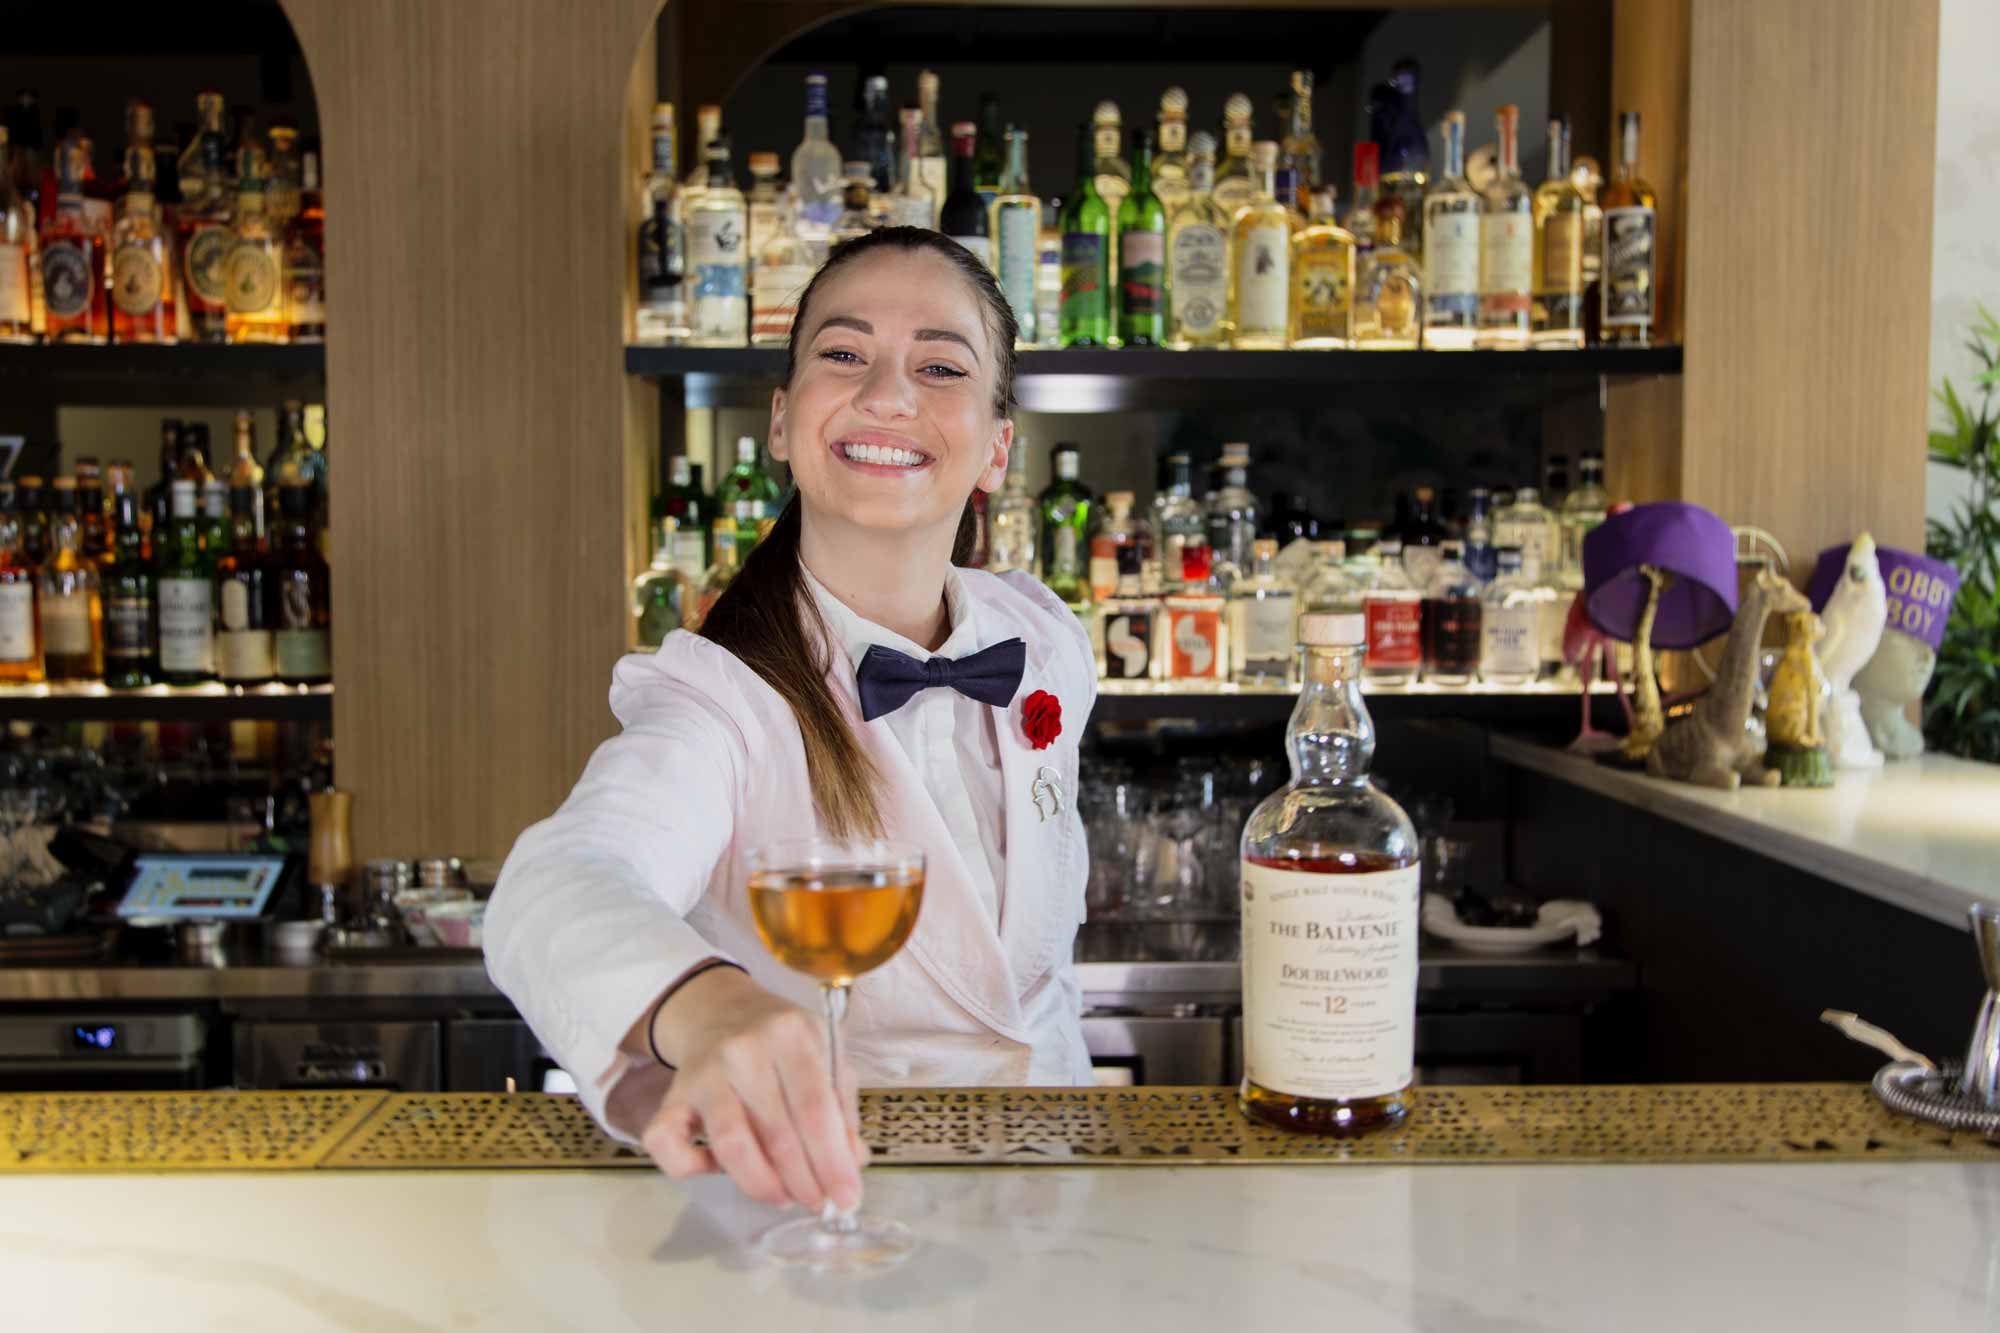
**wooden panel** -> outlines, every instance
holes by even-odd
[[[1607,386],[1604,431],[1607,490],[1614,498],[1638,502],[1680,498],[1682,489],[1682,384],[1679,377],[1656,376],[1610,379]]]
[[[1922,549],[1938,0],[1692,0],[1683,494],[1735,520],[1773,529],[1798,565],[1864,527],[1886,544]]]
[[[620,362],[628,152],[622,128],[629,75],[661,0],[283,0],[312,70],[325,146],[332,320],[326,361],[334,464],[331,502],[342,555],[334,583],[339,783],[356,791],[357,851],[364,856],[441,852],[488,856],[505,853],[519,829],[552,810],[612,721],[604,704],[609,669],[624,644],[624,525],[612,521],[628,478],[619,447],[628,397]]]

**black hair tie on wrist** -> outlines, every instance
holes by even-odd
[[[695,978],[719,967],[729,967],[748,974],[741,965],[726,959],[714,958],[698,964],[685,973],[661,996],[650,1013],[647,1024],[647,1040],[651,1055],[659,1065],[671,1071],[677,1067],[665,1059],[658,1048],[656,1030],[657,1018],[668,1002],[686,985]]]

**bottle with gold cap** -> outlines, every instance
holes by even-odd
[[[177,248],[181,256],[182,293],[188,336],[202,342],[226,342],[226,267],[233,239],[234,194],[227,167],[227,142],[224,127],[225,101],[222,94],[211,89],[198,95],[199,130],[177,159],[181,201],[176,210]]]
[[[120,343],[159,343],[175,341],[175,307],[171,268],[171,250],[161,225],[155,194],[157,169],[152,141],[154,130],[153,111],[145,102],[133,98],[127,109],[128,144],[124,169],[126,188],[112,233],[110,289],[114,340]]]
[[[225,269],[226,339],[232,343],[284,343],[290,335],[283,300],[283,241],[265,209],[269,179],[269,162],[262,149],[249,145],[240,153],[241,178],[238,183],[235,223]]]
[[[1170,216],[1189,199],[1187,95],[1184,89],[1174,85],[1162,93],[1156,127],[1156,142],[1151,174],[1152,189]]]
[[[1261,140],[1252,147],[1252,161],[1258,180],[1249,202],[1236,212],[1232,227],[1232,261],[1229,292],[1229,333],[1233,347],[1240,349],[1283,349],[1287,346],[1291,242],[1295,213],[1274,195],[1278,144]]]
[[[55,208],[42,222],[39,247],[45,306],[45,332],[49,342],[100,344],[107,342],[110,332],[105,289],[105,237],[89,220],[84,186],[89,174],[89,156],[85,141],[72,135],[57,150],[57,196]]]
[[[1235,212],[1249,202],[1256,182],[1251,161],[1253,103],[1246,94],[1232,94],[1225,105],[1223,156],[1217,167],[1213,195],[1216,203],[1226,217],[1233,220]]]

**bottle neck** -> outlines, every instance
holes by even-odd
[[[653,158],[655,172],[671,181],[676,175],[676,155],[673,127],[669,125],[656,127],[653,138]]]
[[[1637,115],[1628,115],[1621,121],[1619,160],[1616,169],[1616,180],[1627,181],[1636,178],[1639,153],[1639,121]]]
[[[1209,193],[1213,190],[1215,169],[1213,159],[1205,154],[1190,159],[1188,171],[1188,179],[1191,192],[1198,195]]]
[[[1029,183],[1027,163],[1027,146],[1024,138],[1014,137],[1008,141],[1006,163],[1001,184],[1003,192],[1013,194],[1025,194],[1029,192]]]
[[[1444,175],[1449,178],[1462,178],[1464,174],[1464,130],[1462,121],[1455,118],[1447,121],[1443,131],[1445,152]]]
[[[1560,121],[1553,121],[1550,126],[1548,137],[1548,179],[1555,181],[1567,180],[1570,169],[1568,132]]]
[[[1134,156],[1132,167],[1132,184],[1131,191],[1133,195],[1140,195],[1150,190],[1153,153],[1150,141],[1142,138]]]
[[[975,141],[971,135],[954,141],[954,152],[951,187],[953,193],[970,192],[975,189],[974,162]]]
[[[1356,645],[1339,647],[1308,646],[1304,653],[1304,678],[1298,702],[1287,727],[1286,737],[1295,785],[1365,785],[1375,743],[1375,730],[1360,691],[1363,650]]]

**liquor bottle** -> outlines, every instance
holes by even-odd
[[[126,187],[111,238],[111,291],[113,338],[120,343],[160,343],[175,341],[175,307],[171,277],[171,250],[160,223],[155,192],[157,173],[151,142],[150,111],[141,103],[134,103],[134,133],[145,135],[128,146],[125,165]]]
[[[788,198],[780,197],[778,221],[755,254],[751,276],[751,343],[758,346],[786,346],[796,315],[798,301],[819,263],[811,248],[797,233],[792,205]]]
[[[1088,581],[1093,602],[1102,602],[1119,594],[1122,576],[1129,572],[1129,594],[1137,596],[1140,572],[1140,534],[1131,514],[1136,495],[1130,491],[1113,491],[1104,496],[1104,513],[1089,541]]]
[[[690,210],[694,202],[708,186],[707,146],[721,133],[721,106],[713,104],[703,104],[697,107],[696,120],[696,131],[690,154],[690,167],[683,179],[680,192],[684,214]]]
[[[1121,271],[1117,245],[1117,222],[1121,207],[1131,188],[1132,168],[1125,158],[1121,110],[1113,100],[1102,100],[1093,110],[1094,183],[1098,194],[1104,201],[1113,223],[1108,272],[1115,275]]]
[[[15,506],[16,488],[0,482],[0,684],[15,685],[40,683],[45,677],[40,621],[37,613],[35,567],[22,548],[22,524]]]
[[[326,407],[322,402],[304,405],[302,416],[302,432],[308,448],[302,471],[311,493],[310,518],[322,556],[329,558],[329,492],[328,436],[326,422]]]
[[[691,629],[696,628],[733,580],[737,570],[738,531],[734,519],[725,513],[717,516],[712,522],[710,539],[711,563],[699,586],[696,602],[696,612]]]
[[[1494,541],[1496,546],[1513,546],[1521,551],[1524,571],[1532,581],[1545,573],[1554,574],[1559,566],[1561,550],[1560,528],[1557,519],[1541,502],[1538,487],[1524,486],[1513,492],[1512,502],[1501,507],[1494,516]]]
[[[1353,197],[1342,222],[1354,239],[1355,253],[1354,307],[1352,321],[1355,344],[1379,327],[1374,311],[1364,307],[1360,295],[1369,284],[1377,233],[1376,210],[1379,187],[1379,145],[1366,141],[1355,144],[1352,175]]]
[[[1490,491],[1484,487],[1473,487],[1469,492],[1469,511],[1463,527],[1464,559],[1468,570],[1484,584],[1494,578],[1497,567],[1496,550],[1494,542]]]
[[[1438,569],[1447,532],[1437,515],[1435,489],[1428,486],[1421,486],[1414,489],[1409,518],[1395,534],[1403,543],[1402,564],[1413,585],[1422,590],[1428,588]]]
[[[81,141],[73,138],[59,147],[55,207],[41,225],[39,247],[45,307],[45,332],[49,342],[101,344],[109,340],[110,329],[105,290],[105,238],[87,218],[84,188],[89,161]],[[57,675],[52,648],[50,652],[50,679],[67,678]]]
[[[1250,816],[1241,838],[1244,1076],[1238,1099],[1252,1121],[1301,1132],[1350,1137],[1397,1124],[1407,1115],[1406,1094],[1414,1076],[1420,863],[1416,832],[1403,810],[1369,783],[1376,734],[1361,692],[1363,626],[1355,615],[1311,614],[1300,623],[1306,677],[1286,731],[1292,777],[1289,786],[1266,797]]]
[[[1212,553],[1211,575],[1222,592],[1249,570],[1253,559],[1253,544],[1260,530],[1260,513],[1255,497],[1246,485],[1250,451],[1246,443],[1225,443],[1219,465],[1221,484],[1206,500],[1207,543]]]
[[[1052,350],[1061,346],[1061,311],[1063,284],[1061,209],[1062,202],[1058,197],[1041,202],[1035,287],[1035,346]]]
[[[1240,684],[1291,685],[1295,652],[1295,589],[1273,571],[1278,545],[1273,539],[1257,539],[1253,544],[1253,558],[1248,573],[1234,581],[1228,593],[1227,616],[1232,662],[1231,679]]]
[[[1225,622],[1227,601],[1214,582],[1210,548],[1197,542],[1183,547],[1180,587],[1162,599],[1165,622],[1158,672],[1164,679],[1226,681],[1230,676],[1231,658]]]
[[[751,152],[746,159],[753,184],[746,195],[746,208],[750,262],[753,282],[759,256],[781,226],[784,196],[778,184],[779,164],[777,154],[772,152]]]
[[[274,633],[273,651],[277,678],[287,684],[316,684],[330,680],[330,571],[316,541],[313,516],[314,498],[310,486],[288,482],[280,486],[279,521],[270,564],[274,613],[270,617]]]
[[[918,100],[920,113],[918,161],[922,182],[932,198],[940,205],[948,193],[946,147],[938,114],[940,87],[939,76],[932,70],[921,70],[917,77]],[[935,218],[931,225],[938,226]]]
[[[1470,684],[1477,674],[1481,655],[1481,587],[1464,564],[1462,543],[1450,541],[1443,543],[1441,557],[1425,590],[1421,626],[1424,679],[1433,683],[1450,686]]]
[[[1157,133],[1156,150],[1151,167],[1151,188],[1162,204],[1169,218],[1187,202],[1190,192],[1188,165],[1187,94],[1181,87],[1173,86],[1162,93],[1156,125]],[[1211,160],[1213,153],[1213,141],[1211,136]]]
[[[271,621],[271,578],[259,529],[264,496],[260,487],[240,484],[229,488],[230,528],[228,544],[216,562],[217,614],[215,633],[217,673],[222,683],[243,686],[266,683],[277,674],[274,636]]]
[[[996,573],[1018,568],[1040,577],[1039,540],[1039,505],[1026,489],[1027,454],[1023,442],[1018,439],[1010,449],[1005,477],[1000,492],[989,501],[987,508],[988,539],[986,568]]]
[[[183,421],[181,433],[181,443],[177,463],[176,478],[196,482],[198,497],[200,485],[210,479],[209,456],[210,436],[206,423],[198,421]]]
[[[952,126],[952,163],[950,185],[940,210],[939,229],[969,251],[990,268],[994,265],[989,209],[977,190],[974,175],[974,154],[976,147],[976,126],[971,122],[958,122]]]
[[[691,587],[698,587],[708,565],[707,536],[713,513],[710,499],[702,490],[697,469],[685,455],[675,455],[669,463],[669,485],[660,497],[655,507],[654,519],[671,518],[676,522],[667,548],[669,563],[686,577]]]
[[[1422,662],[1422,593],[1411,581],[1403,568],[1401,540],[1386,536],[1374,545],[1375,566],[1364,598],[1367,656],[1364,670],[1370,685],[1405,685],[1415,681]]]
[[[1230,219],[1213,200],[1215,140],[1204,132],[1195,134],[1189,154],[1186,199],[1169,217],[1168,238],[1169,303],[1172,333],[1170,345],[1178,350],[1227,347],[1227,322]],[[1178,563],[1170,567],[1171,577],[1178,580]]]
[[[81,457],[76,462],[73,475],[76,498],[76,509],[80,530],[79,548],[84,560],[96,564],[102,564],[109,551],[109,533],[104,502],[102,471],[98,460],[93,457]]]
[[[1356,275],[1356,245],[1354,235],[1336,221],[1334,191],[1326,188],[1313,194],[1313,212],[1308,224],[1292,236],[1291,287],[1288,315],[1290,345],[1296,348],[1321,349],[1352,347],[1353,303]]]
[[[162,418],[159,460],[159,478],[145,491],[142,501],[142,523],[146,538],[148,559],[152,557],[152,544],[156,533],[163,532],[171,516],[170,485],[177,473],[180,444],[181,422],[172,418]]]
[[[1152,680],[1161,668],[1156,646],[1161,607],[1158,598],[1115,594],[1098,605],[1100,633],[1098,645],[1098,669],[1100,677],[1113,680]]]
[[[279,485],[286,479],[303,480],[309,475],[312,451],[304,435],[304,405],[296,400],[288,400],[283,406],[279,436],[265,467],[265,487],[263,501],[267,538],[276,521]]]
[[[645,344],[670,344],[686,340],[691,332],[687,307],[685,229],[675,161],[676,127],[673,106],[663,102],[655,106],[652,123],[652,169],[640,184],[640,221],[637,237],[637,305],[634,322],[635,341]]]
[[[1296,194],[1291,203],[1302,212],[1309,211],[1311,197],[1324,186],[1321,165],[1321,146],[1313,130],[1312,115],[1313,73],[1308,69],[1294,69],[1290,76],[1290,123],[1281,143],[1280,166],[1293,170]]]
[[[1347,564],[1346,547],[1343,541],[1333,540],[1314,543],[1314,564],[1303,586],[1299,600],[1300,615],[1320,613],[1348,614],[1365,617],[1365,586],[1353,573]]]
[[[882,75],[871,75],[862,80],[858,114],[848,155],[849,161],[864,161],[868,167],[871,189],[875,194],[886,196],[897,183],[897,127],[890,103],[888,79]]]
[[[1581,347],[1584,343],[1583,217],[1585,205],[1583,195],[1570,179],[1568,122],[1559,116],[1548,123],[1548,175],[1535,191],[1533,203],[1535,235],[1534,298],[1531,314],[1531,340],[1533,347],[1556,349]]]
[[[210,477],[201,487],[200,547],[212,566],[228,549],[230,539],[229,528],[228,487],[221,479]]]
[[[225,103],[221,93],[206,90],[198,96],[199,131],[183,149],[177,165],[181,200],[175,217],[183,274],[182,293],[190,336],[199,342],[226,341],[227,290],[226,269],[233,238],[233,194],[226,164],[227,144],[224,128]]]
[[[1079,456],[1077,445],[1058,442],[1053,452],[1053,479],[1039,498],[1040,562],[1043,582],[1073,609],[1086,607],[1091,599],[1086,563],[1093,496],[1078,480]]]
[[[1215,175],[1213,194],[1216,205],[1232,224],[1237,210],[1248,204],[1258,182],[1251,160],[1253,103],[1243,93],[1234,93],[1226,101],[1224,113],[1224,153]]]
[[[675,564],[672,551],[680,532],[680,522],[671,515],[658,519],[649,567],[635,579],[633,589],[634,641],[640,649],[658,648],[668,633],[681,625],[683,605],[690,605],[697,585]]]
[[[1581,156],[1573,159],[1569,179],[1583,197],[1581,278],[1584,296],[1582,316],[1587,344],[1598,340],[1601,305],[1600,287],[1603,247],[1603,211],[1598,197],[1604,182],[1601,169],[1593,157]]]
[[[83,555],[74,478],[61,476],[54,481],[55,514],[52,529],[53,549],[38,573],[38,595],[46,676],[51,681],[99,680],[103,673],[102,610],[98,564]]]
[[[1601,296],[1601,340],[1608,345],[1649,346],[1652,322],[1657,318],[1656,271],[1657,198],[1653,187],[1638,174],[1640,114],[1622,111],[1619,117],[1619,157],[1612,179],[1606,183],[1600,195],[1603,217]]]
[[[1159,553],[1156,573],[1143,590],[1152,593],[1178,590],[1182,585],[1183,571],[1182,553],[1189,544],[1205,545],[1207,540],[1206,516],[1203,507],[1192,496],[1192,465],[1189,455],[1177,452],[1168,456],[1166,462],[1167,480],[1153,500],[1151,519],[1154,541]]]
[[[814,72],[805,76],[806,107],[802,140],[791,156],[790,169],[791,188],[797,203],[796,225],[801,239],[823,252],[842,205],[842,157],[830,140],[828,128],[827,79],[823,73]]]
[[[1118,317],[1120,341],[1127,347],[1159,347],[1167,341],[1168,312],[1166,260],[1167,218],[1164,206],[1151,187],[1153,137],[1150,131],[1141,131],[1132,166],[1130,188],[1118,209],[1118,240],[1116,250],[1119,264]]]
[[[1540,672],[1538,633],[1539,610],[1529,582],[1523,576],[1520,549],[1510,546],[1496,549],[1496,575],[1482,595],[1479,675],[1486,683],[1509,686],[1525,685],[1534,681]]]
[[[267,520],[263,504],[265,471],[255,457],[255,423],[253,413],[239,410],[234,421],[233,456],[228,478],[228,495],[232,504],[234,491],[247,488],[253,496],[253,532],[260,540],[265,536]]]
[[[171,685],[190,685],[212,680],[216,674],[213,603],[213,563],[202,550],[197,482],[178,477],[171,485],[171,517],[164,531],[154,533],[160,679]]]
[[[997,96],[991,92],[982,92],[979,101],[979,128],[975,148],[973,169],[975,186],[989,208],[1002,192],[1002,177],[1010,150],[1008,142],[1014,132],[1012,126],[1003,128]],[[1022,170],[1025,178],[1025,162]]]
[[[1422,345],[1423,291],[1420,262],[1405,240],[1418,229],[1406,228],[1401,207],[1384,208],[1385,198],[1379,201],[1375,214],[1375,240],[1365,277],[1357,276],[1355,347],[1368,350],[1416,350]]]
[[[1090,125],[1079,125],[1077,132],[1078,178],[1061,211],[1062,275],[1060,318],[1062,347],[1103,347],[1110,344],[1112,325],[1110,285],[1114,211],[1098,191],[1097,157]]]
[[[735,522],[738,538],[746,538],[752,534],[758,521],[767,517],[776,519],[780,505],[781,489],[761,464],[757,439],[751,436],[739,436],[736,447],[736,463],[719,482],[714,502],[716,514],[729,516]]]
[[[692,286],[690,298],[691,345],[699,346],[744,346],[748,337],[747,279],[747,215],[744,197],[735,185],[730,164],[730,140],[719,131],[707,147],[708,184],[689,208],[687,227]]]
[[[308,150],[303,155],[297,213],[284,227],[285,316],[292,342],[324,342],[326,331],[324,242],[324,209],[318,153]]]
[[[1284,349],[1288,335],[1289,267],[1293,212],[1275,197],[1276,143],[1259,140],[1251,151],[1257,181],[1249,201],[1235,212],[1232,227],[1228,325],[1231,345],[1239,349]]]
[[[1031,346],[1055,332],[1040,326],[1037,294],[1042,206],[1028,180],[1027,131],[1011,128],[1006,131],[1005,165],[990,210],[989,231],[993,246],[995,271],[1017,323],[1017,346]]]
[[[1480,231],[1480,198],[1464,179],[1464,115],[1454,110],[1445,117],[1443,129],[1445,149],[1444,169],[1424,196],[1423,211],[1424,316],[1423,343],[1434,350],[1461,350],[1473,347],[1479,305]]]
[[[23,151],[10,145],[8,128],[0,126],[0,342],[32,342],[38,339],[35,317],[35,291],[39,274],[37,219],[28,197],[15,183]],[[0,659],[0,673],[5,670],[4,659]]]
[[[1561,565],[1567,582],[1580,589],[1583,585],[1582,550],[1584,538],[1605,520],[1611,502],[1602,482],[1603,460],[1601,454],[1591,452],[1583,455],[1580,461],[1580,483],[1564,497],[1559,512],[1562,541]]]
[[[300,212],[304,185],[304,170],[296,126],[286,123],[274,123],[268,133],[270,171],[266,197],[267,212],[273,226],[281,233]]]
[[[1414,59],[1398,60],[1387,83],[1376,90],[1380,95],[1379,116],[1371,116],[1370,139],[1381,145],[1381,213],[1399,216],[1403,244],[1420,266],[1424,261],[1424,202],[1430,179],[1428,138],[1419,106],[1420,67]]]
[[[1498,134],[1497,175],[1481,195],[1479,219],[1479,294],[1477,346],[1498,350],[1522,350],[1528,345],[1534,273],[1535,232],[1532,194],[1520,175],[1518,152],[1518,106],[1503,105],[1495,117]]]
[[[1543,469],[1543,481],[1538,496],[1551,516],[1559,515],[1565,503],[1570,487],[1569,457],[1564,452],[1547,455]],[[1552,562],[1559,562],[1561,557],[1560,520],[1555,518],[1558,527],[1555,543],[1548,551],[1547,558]]]
[[[875,216],[869,164],[857,160],[844,164],[842,209],[834,224],[831,237],[835,244],[860,237],[875,229],[879,225]]]
[[[283,244],[265,212],[267,164],[260,150],[251,149],[242,154],[244,174],[238,186],[235,223],[225,269],[226,337],[230,343],[283,343],[289,335],[283,300]]]
[[[935,230],[940,201],[926,184],[921,148],[922,112],[916,108],[905,108],[899,112],[901,147],[901,158],[898,178],[888,194],[886,208],[888,224]]]
[[[48,558],[53,548],[53,539],[43,479],[34,475],[23,475],[18,480],[16,491],[16,509],[22,528],[21,542],[24,556],[37,571]]]

